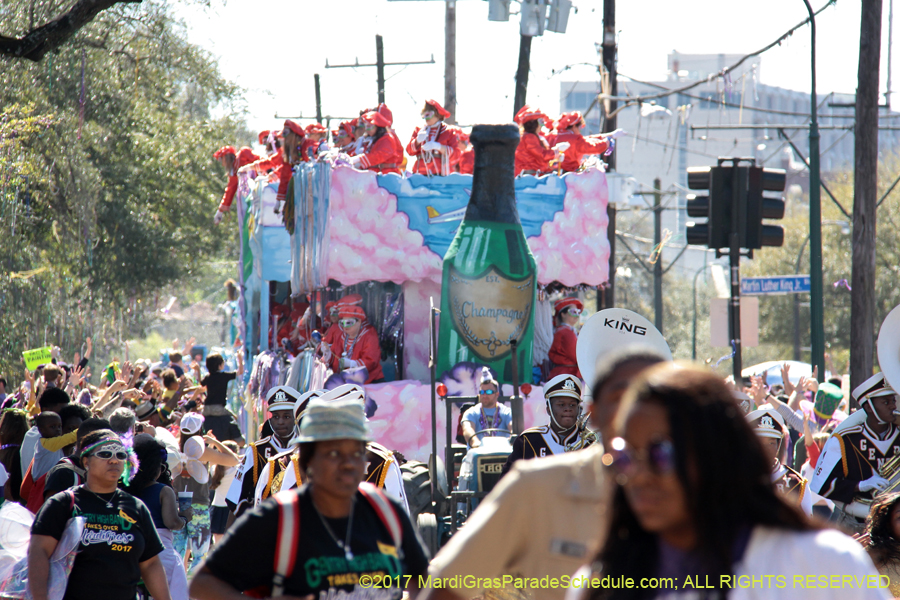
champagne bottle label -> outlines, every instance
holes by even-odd
[[[448,293],[453,324],[466,346],[482,360],[491,361],[502,359],[510,353],[512,340],[520,341],[530,323],[535,289],[533,274],[518,279],[510,278],[491,266],[480,274],[473,277],[466,276],[450,264]]]

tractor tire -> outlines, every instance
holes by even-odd
[[[440,534],[437,519],[435,515],[431,513],[422,513],[418,515],[416,523],[419,534],[423,542],[431,557],[435,556],[440,548]]]
[[[431,491],[430,472],[427,464],[419,461],[409,461],[401,466],[401,471],[412,523],[416,523],[419,514],[425,512],[432,512],[431,505]]]

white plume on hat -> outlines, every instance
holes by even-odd
[[[490,383],[495,385],[499,385],[495,378],[493,376],[489,367],[485,366],[482,368],[482,372],[480,384]]]

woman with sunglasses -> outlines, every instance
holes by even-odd
[[[611,598],[729,598],[733,600],[752,598],[872,599],[889,597],[877,582],[875,569],[862,547],[853,539],[837,531],[816,529],[797,508],[781,498],[771,483],[771,464],[722,379],[707,369],[684,364],[661,364],[643,373],[628,391],[614,425],[619,436],[611,440],[602,462],[611,467],[616,479],[607,537],[590,570],[593,578],[634,582],[634,587],[598,587],[585,592],[591,600]],[[862,583],[834,585],[834,574]],[[650,589],[640,581],[655,583],[656,589]]]
[[[556,326],[553,341],[548,354],[551,364],[549,379],[566,374],[582,378],[581,374],[577,364],[576,350],[578,337],[575,327],[579,320],[584,305],[576,298],[564,298],[555,302],[554,307]]]
[[[77,450],[86,473],[85,484],[53,495],[43,504],[33,523],[28,558],[28,577],[31,594],[35,600],[46,600],[51,557],[71,517],[80,516],[85,518],[85,526],[66,588],[65,600],[97,599],[112,600],[134,600],[141,579],[155,600],[171,600],[165,572],[159,556],[163,549],[149,510],[140,500],[116,487],[120,479],[129,484],[138,467],[132,448],[125,446],[118,436],[110,430],[98,430],[87,435],[79,441]]]
[[[462,418],[461,425],[462,433],[469,448],[476,448],[482,445],[482,439],[486,436],[497,436],[510,437],[512,415],[510,407],[498,402],[499,394],[499,385],[488,367],[483,367],[481,380],[479,388],[479,403],[465,411]]]

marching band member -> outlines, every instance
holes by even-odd
[[[292,439],[292,449],[271,457],[260,475],[256,490],[257,504],[281,491],[297,488],[306,482],[306,476],[299,464],[299,445]],[[401,470],[393,452],[372,440],[366,443],[367,467],[365,481],[382,488],[409,511]],[[350,399],[364,400],[365,392],[362,387],[354,384],[345,384],[331,390],[315,390],[305,393],[295,405],[294,412],[298,431],[309,401],[315,398],[327,402]]]
[[[459,152],[458,129],[445,124],[442,120],[449,117],[450,113],[434,100],[429,98],[426,102],[421,114],[425,122],[425,127],[416,127],[406,148],[406,153],[417,158],[413,172],[425,175],[449,175],[454,169],[459,160]]]
[[[812,515],[813,495],[807,491],[808,481],[797,472],[780,461],[779,456],[786,431],[786,426],[783,418],[771,404],[763,404],[758,409],[747,414],[746,418],[761,442],[768,458],[772,463],[772,481],[778,491],[787,496],[801,508],[808,516]]]
[[[224,146],[214,153],[214,158],[220,161],[228,174],[228,182],[224,193],[213,220],[214,224],[219,224],[224,217],[224,213],[230,209],[235,194],[237,190],[238,184],[237,172],[241,167],[252,163],[260,159],[249,147],[240,148],[242,149],[236,153],[233,146]]]
[[[550,424],[526,429],[513,443],[513,449],[503,468],[504,475],[517,460],[536,458],[559,454],[572,450],[584,448],[596,441],[596,435],[583,427],[579,427],[579,418],[581,410],[582,383],[577,377],[567,374],[562,374],[549,381],[546,385],[544,391],[547,412],[550,417]]]
[[[582,135],[581,129],[585,126],[585,122],[580,112],[575,111],[562,114],[557,124],[558,133],[553,144],[557,147],[564,142],[569,144],[565,152],[561,167],[564,172],[577,172],[585,155],[603,154],[614,149],[614,140],[624,134],[623,130],[619,129],[607,134],[600,134],[586,137]]]
[[[321,123],[312,123],[306,127],[305,131],[306,137],[301,147],[301,153],[304,162],[311,161],[315,161],[320,154],[328,151],[329,148],[326,140],[327,130]]]
[[[363,170],[370,170],[380,173],[393,173],[400,174],[404,158],[403,153],[395,134],[389,129],[391,122],[382,112],[372,112],[365,113],[360,119],[365,125],[366,137],[370,139],[369,144],[362,153],[358,153],[350,159],[351,166]]]
[[[350,369],[365,367],[368,372],[366,384],[383,382],[384,378],[381,362],[381,351],[378,336],[375,330],[368,322],[364,311],[360,306],[353,304],[340,304],[339,309],[340,336],[336,336],[335,342],[330,345],[324,341],[320,346],[323,353],[323,359],[335,373]]]
[[[889,386],[882,373],[875,374],[853,390],[852,395],[858,401],[865,416],[864,422],[854,414],[836,429],[826,443],[818,460],[816,470],[811,483],[811,490],[835,502],[837,511],[843,511],[841,523],[858,532],[862,529],[873,497],[888,487],[889,482],[880,475],[879,471],[886,461],[900,454],[899,430],[893,423],[893,413],[896,407],[895,391]]]
[[[300,396],[296,390],[287,386],[276,386],[269,390],[266,398],[268,410],[272,415],[268,422],[274,433],[250,444],[245,453],[244,461],[238,470],[226,496],[226,502],[237,517],[253,505],[255,488],[260,476],[260,472],[271,457],[289,448],[289,443],[295,434],[295,422],[293,416],[294,406]]]
[[[554,333],[554,338],[548,353],[552,366],[550,373],[551,379],[563,374],[569,374],[581,378],[577,363],[576,351],[578,335],[574,327],[578,322],[583,306],[582,302],[575,298],[564,298],[554,303],[555,318],[560,322]]]
[[[515,172],[517,176],[522,174],[539,176],[553,171],[551,163],[559,158],[558,151],[553,150],[548,141],[542,134],[542,128],[549,118],[538,109],[526,105],[514,116],[514,121],[522,127],[523,132],[516,150],[515,159]],[[569,148],[569,144],[563,141],[558,150],[564,151]]]

